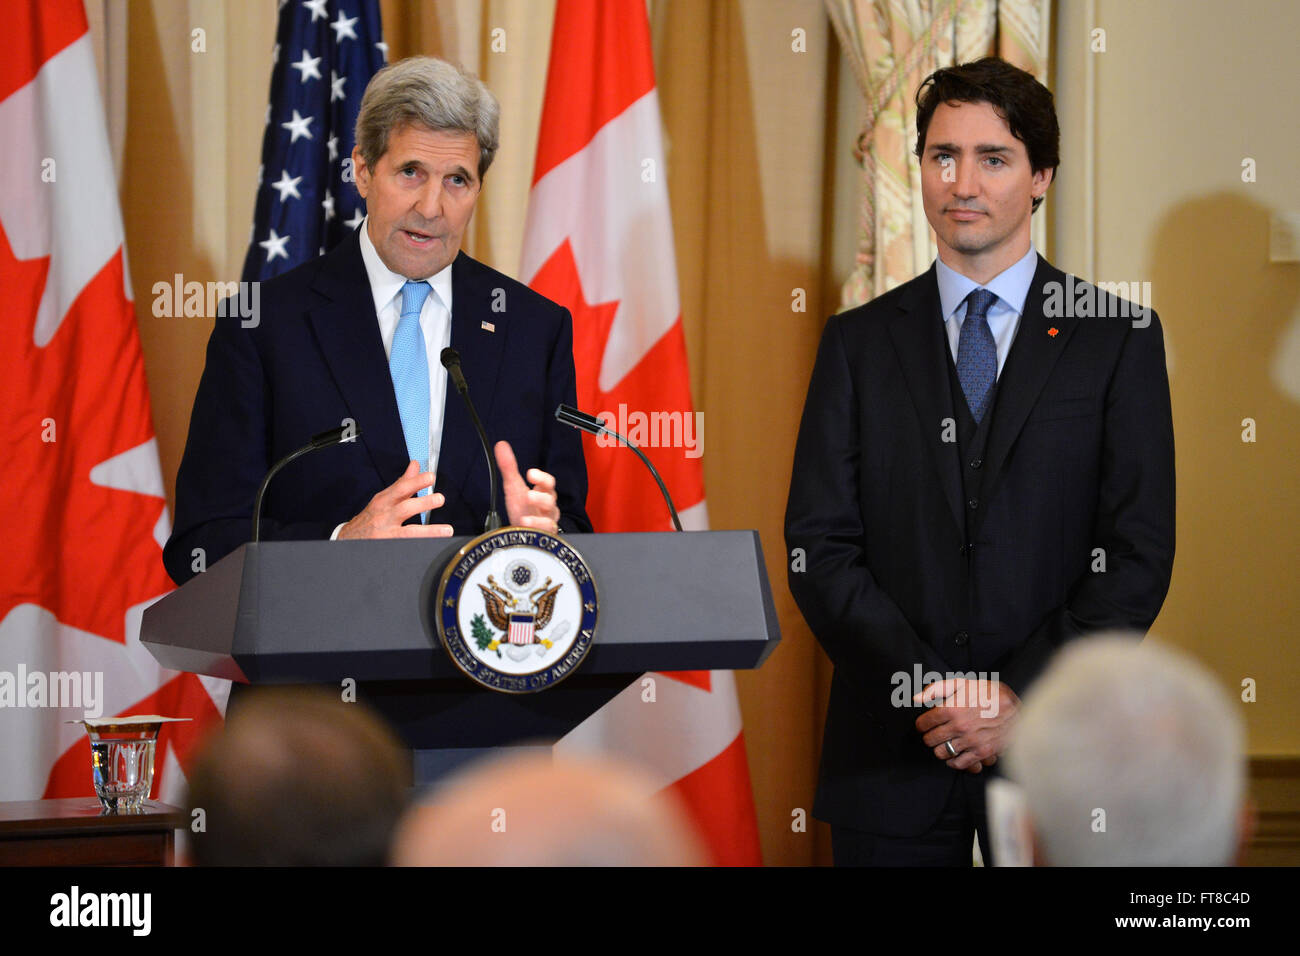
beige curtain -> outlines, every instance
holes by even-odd
[[[861,199],[856,266],[841,290],[844,309],[865,302],[926,270],[938,251],[922,205],[918,164],[913,152],[916,137],[914,93],[924,78],[936,69],[996,54],[1047,83],[1050,0],[825,0],[831,21],[865,100],[865,120],[855,153],[861,167]],[[1033,240],[1039,252],[1046,252],[1045,214],[1041,211],[1033,220]]]

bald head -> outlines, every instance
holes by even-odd
[[[432,801],[413,808],[399,827],[394,840],[393,863],[403,866],[458,865],[489,866],[665,866],[698,865],[706,862],[697,837],[678,803],[634,768],[594,759],[514,755],[484,761],[438,789]]]

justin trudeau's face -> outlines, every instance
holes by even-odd
[[[1027,251],[1033,198],[1044,193],[1051,179],[1051,171],[1033,172],[1024,143],[1012,134],[1008,125],[990,103],[940,103],[932,114],[920,163],[924,206],[945,263],[986,262],[1010,258],[1003,266],[1008,266]]]

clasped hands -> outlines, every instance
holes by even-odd
[[[403,524],[411,516],[442,507],[446,500],[441,493],[417,496],[422,489],[434,487],[434,473],[420,472],[418,462],[412,461],[398,480],[372,497],[365,509],[340,528],[338,539],[413,537],[445,537],[453,534],[453,526],[446,524]],[[530,468],[525,476],[520,474],[514,454],[508,442],[500,441],[493,448],[502,480],[502,487],[509,524],[551,532],[557,532],[560,515],[555,479],[552,475],[536,468]]]
[[[931,748],[935,756],[954,769],[977,773],[996,762],[998,754],[1004,750],[1009,732],[1020,705],[1020,698],[1008,687],[999,681],[949,678],[931,683],[913,697],[913,701],[929,707],[914,723],[924,743]]]

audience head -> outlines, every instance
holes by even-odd
[[[1006,773],[1023,791],[1038,859],[1048,865],[1169,866],[1229,865],[1239,853],[1246,818],[1243,723],[1230,699],[1204,667],[1184,653],[1139,636],[1110,633],[1076,641],[1062,650],[1039,682],[1029,689],[1006,755]]]
[[[345,703],[325,690],[260,689],[241,694],[222,731],[208,741],[190,778],[189,809],[202,808],[204,828],[192,834],[192,860],[196,865],[355,866],[384,864],[393,828],[405,808],[410,786],[410,757],[388,727],[362,704]]]
[[[430,801],[413,807],[396,831],[392,862],[402,866],[663,866],[696,865],[706,862],[699,841],[678,802],[635,769],[603,759],[545,755],[497,756],[471,766],[438,788]]]

